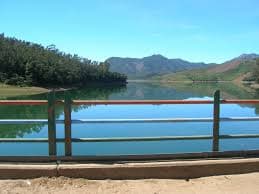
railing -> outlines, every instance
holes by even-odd
[[[49,156],[34,156],[29,157],[23,156],[0,156],[0,161],[50,161],[63,160],[67,161],[76,160],[120,160],[163,159],[209,157],[238,156],[259,155],[259,150],[244,150],[219,152],[219,139],[250,138],[259,138],[259,134],[246,134],[224,135],[219,134],[220,121],[230,122],[239,121],[259,121],[259,117],[220,117],[220,104],[259,104],[259,100],[220,100],[220,91],[216,91],[214,95],[214,100],[74,100],[70,99],[69,95],[66,95],[64,100],[55,100],[55,92],[50,92],[48,96],[48,100],[0,100],[0,105],[48,105],[48,119],[4,119],[0,120],[0,124],[36,124],[34,123],[48,124],[48,138],[0,138],[0,142],[28,142],[32,143],[43,142],[48,142],[49,152]],[[168,122],[172,123],[181,122],[213,122],[213,135],[177,136],[144,137],[124,137],[102,138],[72,138],[71,127],[72,124],[87,123],[157,123],[160,122]],[[152,105],[175,104],[213,104],[213,118],[165,118],[143,119],[80,119],[72,120],[71,115],[72,105]],[[151,141],[176,140],[203,140],[205,139],[212,139],[212,152],[193,153],[173,154],[134,155],[104,156],[74,156],[72,153],[72,142],[106,142]],[[64,120],[56,120],[55,115],[55,106],[58,104],[64,105]],[[65,136],[64,138],[56,138],[56,123],[60,123],[64,124]],[[57,156],[56,146],[58,142],[65,142],[65,156]]]

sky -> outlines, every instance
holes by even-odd
[[[180,58],[194,62],[213,62],[220,63],[245,53],[259,53],[259,0],[0,0],[0,32],[8,36],[41,44],[45,46],[53,44],[62,51],[88,58],[93,60],[102,61],[110,57],[136,57],[140,58],[154,54],[161,54],[169,58]]]

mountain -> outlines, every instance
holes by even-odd
[[[225,62],[221,64],[213,65],[209,67],[201,69],[196,70],[192,70],[176,73],[171,73],[161,76],[156,76],[155,79],[158,79],[166,81],[235,81],[250,80],[254,80],[253,73],[254,70],[256,66],[256,59],[259,58],[259,55],[255,54],[243,54],[226,62]]]
[[[161,75],[169,73],[173,73],[187,70],[204,68],[210,66],[209,64],[201,63],[194,63],[190,62],[180,59],[169,59],[161,55],[153,55],[148,57],[140,58],[128,58],[112,57],[106,60],[110,65],[110,71],[112,71],[125,74],[130,78],[132,79],[137,78],[146,78],[151,77],[157,75]]]
[[[250,54],[243,54],[236,58],[232,59],[233,60],[250,60],[254,59],[259,58],[259,55],[254,53]]]
[[[249,62],[256,60],[254,59],[259,58],[259,55],[255,54],[243,54],[239,56],[228,61],[224,62],[224,63],[208,69],[210,71],[208,72],[217,73],[221,73],[229,71],[237,68],[244,63],[246,63],[246,66],[249,68],[250,63],[247,62],[251,61]]]

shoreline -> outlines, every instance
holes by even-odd
[[[45,88],[32,86],[33,87],[23,87],[8,85],[4,84],[0,84],[0,89],[1,95],[0,97],[2,98],[11,97],[27,95],[34,95],[48,92],[49,90]]]
[[[0,94],[1,92],[0,98],[14,97],[16,96],[35,95],[49,92],[54,90],[56,92],[61,92],[78,89],[86,87],[108,86],[120,86],[124,85],[126,86],[128,82],[112,83],[114,82],[105,83],[101,83],[95,82],[97,83],[90,83],[83,85],[73,85],[65,87],[51,86],[25,86],[9,85],[2,83],[0,83]]]
[[[237,85],[242,86],[246,85],[247,88],[250,88],[255,90],[259,89],[259,84],[254,82],[246,81],[236,82],[238,81],[223,81],[225,80],[219,81],[187,81],[189,80],[184,81],[180,81],[160,80],[143,80],[137,79],[139,80],[129,80],[128,79],[126,83],[90,83],[86,85],[82,86],[83,85],[79,86],[57,87],[50,87],[28,86],[22,87],[20,86],[8,85],[0,83],[0,87],[1,97],[3,98],[7,97],[11,97],[27,95],[33,95],[45,93],[49,92],[53,90],[56,92],[60,92],[65,91],[78,89],[86,87],[110,86],[119,85],[126,85],[129,83],[149,83],[174,84],[172,83],[179,84],[206,84],[227,83],[232,83]]]
[[[259,84],[257,84],[253,81],[240,81],[238,82],[234,80],[228,81],[230,80],[226,80],[210,81],[191,81],[187,80],[183,81],[177,80],[160,80],[144,79],[140,80],[142,79],[131,79],[133,80],[128,80],[129,83],[238,83],[255,85],[259,85]]]

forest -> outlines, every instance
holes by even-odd
[[[24,86],[74,86],[72,85],[82,86],[89,83],[126,83],[127,77],[126,75],[109,71],[109,63],[105,62],[97,62],[84,58],[78,56],[65,53],[57,49],[55,45],[52,45],[45,47],[39,44],[16,39],[16,38],[5,37],[5,34],[0,34],[0,82],[6,84]]]

